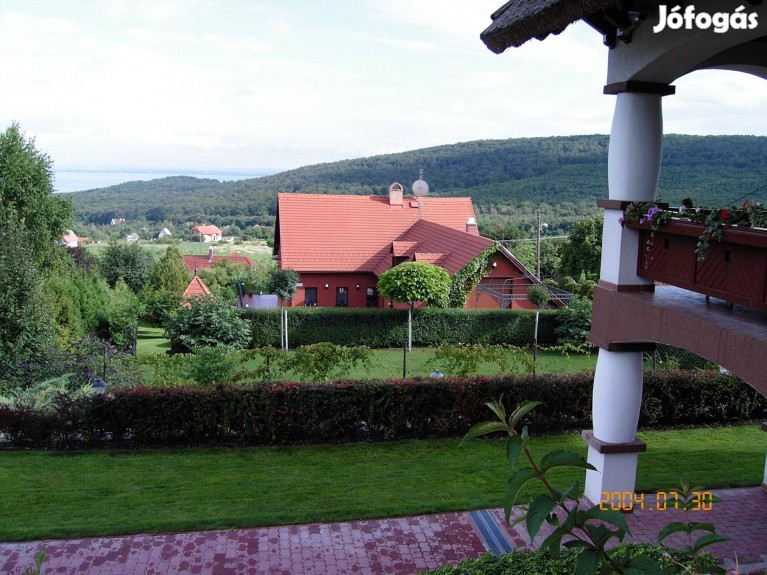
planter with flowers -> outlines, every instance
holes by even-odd
[[[767,312],[767,214],[758,202],[745,201],[741,206],[721,209],[695,208],[691,200],[685,199],[683,205],[674,210],[663,204],[633,203],[624,206],[623,225],[640,230],[640,248],[636,272],[640,276]]]

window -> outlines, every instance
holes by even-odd
[[[367,288],[366,293],[366,307],[378,307],[378,295],[374,288]]]
[[[336,307],[348,307],[348,288],[344,287],[337,287],[336,290]]]
[[[304,305],[308,307],[317,307],[317,287],[311,288],[305,288],[305,301]]]

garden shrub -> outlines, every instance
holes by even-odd
[[[457,565],[447,566],[428,572],[431,575],[570,575],[576,573],[576,565],[580,550],[565,550],[561,550],[561,558],[555,558],[548,554],[514,550],[509,553],[498,556],[487,554],[477,559],[466,560]],[[693,563],[693,559],[673,549],[659,545],[643,544],[626,544],[615,548],[610,554],[617,557],[636,557],[642,554],[658,560],[662,567],[685,568]],[[712,567],[717,564],[716,555],[704,553],[699,556],[696,566]]]
[[[0,406],[0,434],[7,434],[13,447],[62,447],[87,443],[98,446],[107,436],[119,444],[129,437],[133,446],[194,445],[242,445],[371,441],[462,436],[473,423],[486,420],[486,402],[502,396],[509,410],[525,398],[544,403],[529,418],[530,433],[545,434],[591,427],[592,374],[586,373],[570,375],[519,376],[371,381],[342,381],[320,384],[277,383],[205,388],[150,388],[120,389],[108,394],[74,398],[62,397],[49,411],[37,412]],[[640,425],[673,425],[730,423],[767,417],[767,401],[739,379],[714,372],[665,371],[645,374],[645,406],[652,402],[652,413],[642,410]]]
[[[210,297],[188,299],[188,307],[183,307],[179,309],[177,314],[166,321],[165,327],[166,333],[171,342],[171,352],[176,353],[188,353],[199,347],[224,346],[232,349],[241,349],[247,347],[251,334],[250,324],[241,317],[240,310],[227,302],[216,300]]]
[[[502,345],[488,345],[443,344],[436,349],[431,364],[442,369],[446,374],[462,377],[467,377],[478,372],[482,362],[493,363],[497,365],[501,373],[508,373],[510,368],[509,351],[514,366],[521,366],[524,371],[531,372],[531,366],[525,360],[527,353],[523,349]]]
[[[407,338],[407,309],[300,308],[290,309],[290,347],[295,347],[325,342],[348,346],[364,346],[372,348],[401,347]],[[425,308],[413,311],[413,343],[417,346],[436,346],[442,344],[507,344],[519,346],[531,345],[533,339],[535,312],[531,310],[477,310]],[[279,346],[280,336],[279,310],[248,310],[244,316],[252,325],[251,347]],[[541,310],[538,341],[545,346],[558,342],[553,330],[558,326],[559,310]]]
[[[374,355],[370,349],[363,346],[347,347],[324,342],[300,347],[291,354],[282,354],[277,357],[282,369],[292,371],[302,381],[320,382],[340,377],[350,370],[358,365],[368,368],[373,367]]]

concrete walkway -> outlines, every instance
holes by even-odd
[[[477,512],[445,513],[413,517],[250,529],[240,529],[187,533],[40,541],[17,543],[0,543],[0,573],[20,574],[24,566],[31,565],[36,549],[46,549],[48,554],[43,567],[43,575],[64,574],[115,575],[231,574],[286,575],[387,574],[408,575],[477,557],[486,552],[513,548],[530,549],[523,523],[512,528],[505,526],[502,510],[494,509]],[[723,501],[714,505],[713,510],[694,512],[693,520],[714,523],[718,532],[733,539],[712,547],[726,566],[733,566],[737,558],[742,573],[764,573],[767,569],[767,493],[758,488],[714,490]],[[626,515],[636,541],[653,541],[662,526],[681,517],[683,513],[673,510],[657,511],[654,496],[647,495],[645,509]],[[685,544],[680,534],[671,543]],[[538,544],[545,531],[535,540]]]

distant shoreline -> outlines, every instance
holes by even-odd
[[[274,174],[279,170],[232,171],[224,170],[217,171],[179,170],[154,170],[150,169],[138,170],[118,169],[110,170],[65,169],[54,170],[54,188],[56,192],[67,193],[96,189],[134,181],[145,181],[177,176],[185,176],[222,181],[234,181],[261,177]]]

